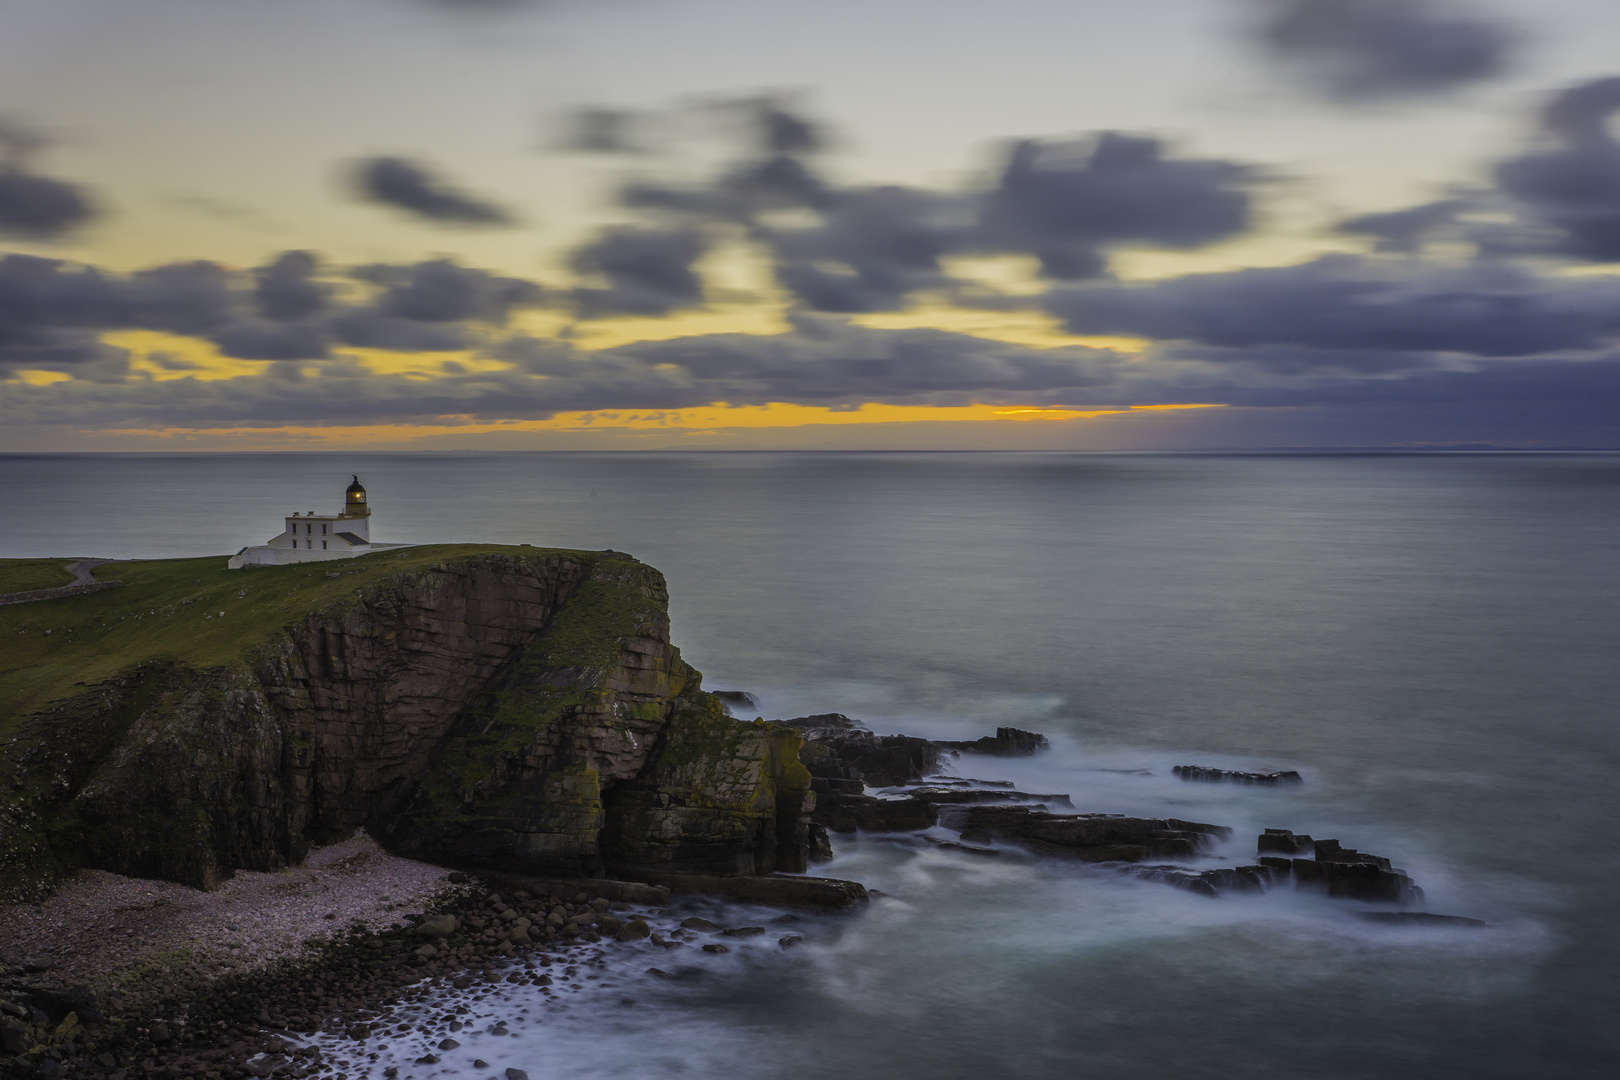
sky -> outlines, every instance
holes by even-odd
[[[1128,5],[1083,0],[245,0],[0,0],[0,451],[424,449],[1227,449],[1321,447],[1620,448],[1620,51],[1620,10],[1604,0],[1140,0]]]

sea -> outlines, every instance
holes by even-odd
[[[883,733],[970,739],[1007,725],[1047,734],[1052,750],[1029,759],[960,758],[955,773],[1071,795],[1076,809],[1210,821],[1236,830],[1206,865],[1251,863],[1259,830],[1284,827],[1389,857],[1426,891],[1425,910],[1483,920],[1487,927],[1392,927],[1358,917],[1362,905],[1283,890],[1213,899],[1094,867],[1007,850],[993,858],[900,837],[839,836],[824,874],[858,879],[881,894],[856,914],[802,916],[800,947],[781,949],[769,910],[696,907],[718,920],[761,920],[773,930],[718,954],[625,945],[565,989],[507,987],[501,999],[467,993],[465,1047],[423,1066],[418,1043],[352,1053],[345,1075],[486,1079],[512,1067],[542,1078],[973,1079],[1614,1077],[1620,1066],[1620,454],[1440,452],[1409,454],[866,453],[29,455],[0,456],[0,555],[147,558],[223,554],[269,539],[290,511],[334,512],[353,473],[369,490],[374,540],[405,543],[478,541],[628,551],[663,571],[670,585],[674,640],[711,688],[750,691],[768,718],[840,711]],[[1303,785],[1271,788],[1181,782],[1172,767],[1299,771]],[[448,990],[419,1006],[424,1017],[450,1014],[459,1000]],[[497,1012],[509,1022],[500,1038],[478,1027]]]

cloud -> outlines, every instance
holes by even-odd
[[[703,299],[703,282],[693,267],[707,247],[704,237],[694,229],[613,228],[573,254],[572,267],[577,273],[607,280],[607,287],[582,287],[574,291],[583,319],[618,314],[659,317],[677,309],[699,306]]]
[[[581,153],[638,155],[648,152],[639,130],[646,122],[643,114],[630,110],[601,107],[584,107],[576,110],[565,119],[563,135],[559,142],[559,149]]]
[[[1409,254],[1416,252],[1434,233],[1455,222],[1459,214],[1470,207],[1469,199],[1452,198],[1394,211],[1363,214],[1338,223],[1337,231],[1373,237],[1377,252]]]
[[[48,142],[43,136],[14,122],[0,118],[0,234],[31,240],[50,240],[60,238],[91,219],[95,208],[79,186],[31,172],[27,161]]]
[[[1185,341],[1229,348],[1300,347],[1377,357],[1388,352],[1455,353],[1481,357],[1512,357],[1605,347],[1620,331],[1620,280],[1591,278],[1554,281],[1507,267],[1445,267],[1333,256],[1297,266],[1194,275],[1147,284],[1102,284],[1051,291],[1043,303],[1072,333],[1128,335],[1163,341]]]
[[[538,286],[526,280],[496,275],[474,268],[465,268],[448,259],[436,259],[409,265],[376,264],[355,269],[354,277],[384,287],[375,304],[379,313],[406,319],[431,322],[481,321],[503,323],[513,308],[535,305],[544,295]]]
[[[1544,148],[1499,163],[1495,177],[1501,190],[1519,201],[1533,218],[1557,230],[1564,253],[1599,262],[1620,261],[1620,146],[1607,125],[1620,106],[1620,76],[1577,85],[1554,98],[1543,114]]]
[[[440,181],[421,165],[397,157],[374,157],[361,162],[355,169],[354,182],[360,195],[369,200],[397,207],[424,219],[447,224],[476,225],[511,225],[513,218],[497,205],[462,193]]]
[[[819,127],[771,103],[754,101],[742,107],[751,155],[730,164],[708,182],[683,185],[633,181],[620,192],[624,205],[652,216],[742,229],[751,240],[770,249],[779,283],[811,310],[839,313],[881,312],[902,309],[918,291],[958,289],[943,267],[950,256],[1033,254],[1046,278],[1074,281],[1103,275],[1113,248],[1131,245],[1194,249],[1246,231],[1251,219],[1251,187],[1261,179],[1259,171],[1235,161],[1174,157],[1163,140],[1109,131],[1087,138],[1021,141],[1011,145],[1000,173],[988,184],[951,192],[904,186],[840,186],[824,181],[810,156],[827,143]]]
[[[1331,98],[1343,101],[1407,98],[1438,94],[1499,75],[1508,68],[1520,36],[1515,29],[1463,0],[1260,0],[1269,11],[1256,26],[1259,41],[1271,54],[1290,65]]]
[[[209,262],[176,263],[120,275],[60,260],[13,254],[0,257],[0,374],[20,369],[108,371],[109,357],[124,355],[100,342],[107,330],[150,329],[211,342],[225,355],[247,360],[284,361],[327,358],[335,344],[406,352],[463,350],[504,325],[513,309],[538,302],[543,294],[536,284],[438,260],[400,266],[372,265],[349,271],[350,282],[374,291],[370,303],[333,305],[334,283],[320,277],[320,261],[309,252],[288,252],[249,273],[238,273]]]
[[[260,311],[266,318],[274,320],[299,320],[313,315],[325,306],[331,293],[330,286],[318,280],[319,262],[314,254],[306,251],[287,251],[269,264],[254,271],[255,295]]]

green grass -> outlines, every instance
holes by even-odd
[[[64,586],[72,583],[73,575],[65,568],[71,559],[53,558],[49,559],[0,559],[0,594],[36,590]]]
[[[28,715],[138,663],[162,659],[200,668],[243,663],[255,645],[274,640],[282,629],[318,610],[341,607],[360,591],[383,584],[396,575],[428,568],[460,557],[493,553],[532,555],[558,555],[558,549],[466,544],[426,546],[373,553],[356,559],[228,570],[226,556],[113,563],[96,568],[98,580],[122,580],[126,587],[90,594],[0,607],[0,739],[8,738]],[[594,559],[627,557],[567,551]],[[25,560],[45,567],[63,560]]]

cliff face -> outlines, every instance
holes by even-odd
[[[4,810],[15,833],[0,849],[0,873],[61,861],[212,886],[237,868],[270,869],[301,860],[308,848],[365,826],[392,851],[440,862],[535,873],[746,874],[804,867],[810,795],[794,732],[729,719],[669,641],[666,586],[657,570],[618,554],[504,549],[366,576],[358,592],[268,632],[234,663],[195,666],[182,657],[145,660],[28,719],[4,762],[20,798]],[[238,571],[238,578],[286,573],[291,567]]]

